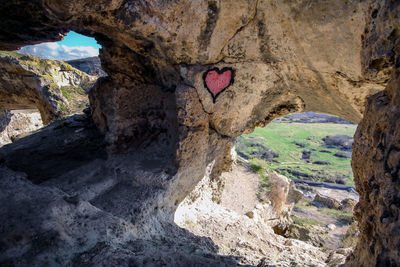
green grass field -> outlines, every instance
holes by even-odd
[[[262,173],[266,173],[273,170],[290,178],[303,179],[328,182],[344,183],[350,185],[354,185],[351,167],[351,159],[347,158],[340,158],[333,155],[340,151],[340,147],[330,146],[326,146],[322,139],[326,136],[331,135],[348,135],[353,136],[357,126],[349,124],[317,123],[294,123],[272,122],[264,128],[256,128],[253,133],[239,137],[236,146],[238,154],[246,158],[251,162],[255,169]],[[255,152],[260,150],[262,146],[266,146],[271,150],[280,155],[268,160],[262,159]],[[303,160],[302,155],[305,150],[311,152],[309,160]],[[326,165],[313,164],[317,161],[322,161],[330,163]]]

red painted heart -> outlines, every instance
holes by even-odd
[[[210,93],[213,98],[213,100],[214,104],[217,97],[220,93],[221,93],[232,84],[233,84],[234,80],[234,70],[231,68],[226,67],[221,70],[217,69],[219,68],[214,68],[207,71],[203,74],[204,85]]]

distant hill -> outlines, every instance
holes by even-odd
[[[284,122],[291,123],[289,122],[308,123],[325,123],[344,124],[354,124],[354,123],[345,119],[339,117],[327,115],[325,114],[320,114],[312,112],[308,112],[306,113],[296,113],[280,118],[273,120],[276,122]]]
[[[66,62],[75,68],[80,70],[90,75],[99,77],[106,76],[107,76],[107,74],[102,68],[100,59],[96,56],[97,57],[92,57],[67,61]]]

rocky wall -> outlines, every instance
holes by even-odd
[[[393,77],[385,90],[369,98],[365,117],[359,125],[355,137],[355,142],[353,146],[353,158],[352,163],[357,191],[360,195],[360,200],[355,209],[355,214],[360,230],[360,239],[354,254],[349,259],[348,266],[397,266],[400,261],[400,238],[399,234],[400,220],[400,126],[400,69],[394,69]]]

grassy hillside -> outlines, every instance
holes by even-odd
[[[329,182],[344,184],[353,185],[353,177],[350,164],[351,144],[344,146],[334,142],[330,142],[322,140],[327,136],[336,136],[340,139],[350,139],[354,134],[357,125],[345,124],[323,123],[298,123],[276,122],[274,121],[264,128],[256,128],[254,132],[248,135],[244,135],[238,138],[236,146],[238,154],[247,159],[252,163],[253,167],[265,176],[266,172],[273,170],[290,178]]]

